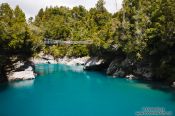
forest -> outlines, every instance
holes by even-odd
[[[104,57],[115,57],[119,55],[122,57],[126,57],[136,64],[141,62],[149,66],[155,79],[171,82],[175,80],[175,4],[174,0],[123,0],[123,8],[113,14],[109,12],[105,7],[105,0],[99,0],[94,8],[88,10],[81,6],[77,6],[72,8],[64,7],[52,6],[40,9],[37,15],[26,20],[25,14],[19,6],[14,9],[12,9],[8,3],[4,3],[0,4],[0,61],[1,75],[5,64],[10,60],[9,58],[13,56],[20,56],[31,57],[36,56],[40,51],[44,51],[45,54],[50,54],[57,58],[66,56],[71,57],[93,56]],[[92,40],[94,44],[88,45],[58,45],[48,46],[44,45],[44,39],[48,39],[46,38],[56,40],[65,40],[69,41]]]

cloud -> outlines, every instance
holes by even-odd
[[[40,8],[45,8],[47,6],[66,6],[71,8],[75,6],[82,5],[86,7],[88,9],[92,8],[93,7],[94,7],[98,0],[1,0],[0,3],[8,3],[13,7],[11,8],[15,8],[16,5],[19,5],[25,13],[27,18],[32,17],[30,16],[34,17],[36,15]],[[122,0],[105,0],[106,4],[107,5],[105,5],[109,12],[113,13],[115,12],[121,8]],[[117,1],[117,5],[116,4]],[[115,7],[117,6],[117,8]]]

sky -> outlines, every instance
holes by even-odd
[[[98,0],[0,0],[0,3],[9,3],[12,8],[15,8],[16,5],[19,5],[21,9],[25,12],[27,18],[32,17],[33,17],[38,14],[39,9],[44,8],[47,6],[66,6],[71,8],[75,6],[81,5],[85,6],[86,9],[90,9],[90,8],[94,7]],[[120,9],[121,9],[122,5],[120,4],[122,4],[122,0],[105,0],[106,4],[105,6],[108,10],[109,12],[113,13]],[[117,6],[116,4],[117,1]]]

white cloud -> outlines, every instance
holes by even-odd
[[[98,0],[1,0],[0,3],[5,3],[5,2],[10,4],[13,8],[17,5],[19,5],[23,10],[26,14],[26,17],[29,18],[31,16],[35,16],[39,10],[41,8],[45,8],[47,6],[66,6],[71,8],[75,6],[82,5],[86,7],[88,9],[94,7]],[[114,13],[115,11],[120,9],[121,8],[122,0],[105,0],[106,2],[106,8],[107,8],[109,12]],[[117,1],[117,5],[116,4]],[[115,7],[117,6],[117,8]]]

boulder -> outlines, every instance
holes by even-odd
[[[14,68],[14,70],[11,70],[7,75],[7,77],[8,81],[19,80],[27,80],[34,79],[35,77],[34,69],[34,65],[33,62],[28,61],[24,62],[18,61],[18,62],[13,64]]]
[[[8,77],[9,82],[10,81],[17,80],[28,80],[36,78],[35,77],[35,75],[33,71],[32,71],[24,70],[26,71],[12,72]]]
[[[26,71],[33,71],[33,70],[32,66],[30,66],[26,69],[24,70]]]
[[[58,63],[62,64],[71,65],[84,65],[85,63],[89,58],[90,57],[81,57],[77,58],[71,57],[73,58],[63,57],[65,58],[60,58],[58,59]]]
[[[132,71],[132,70],[134,63],[130,60],[127,58],[123,59],[125,58],[115,58],[110,64],[106,72],[106,74],[115,76],[120,77],[122,77],[126,75],[127,74],[131,73]]]
[[[175,88],[175,82],[173,82],[172,85],[173,88]]]
[[[117,70],[116,70],[113,75],[113,77],[124,77],[126,74],[121,68]]]
[[[130,80],[139,79],[137,77],[131,74],[129,75],[127,75],[126,78]]]
[[[107,69],[106,73],[107,75],[111,75],[114,74],[118,67],[119,62],[120,61],[116,59],[112,61]]]
[[[97,57],[93,57],[93,58],[88,59],[84,66],[84,70],[101,70],[105,69],[108,65],[108,63],[103,59],[101,59]]]

